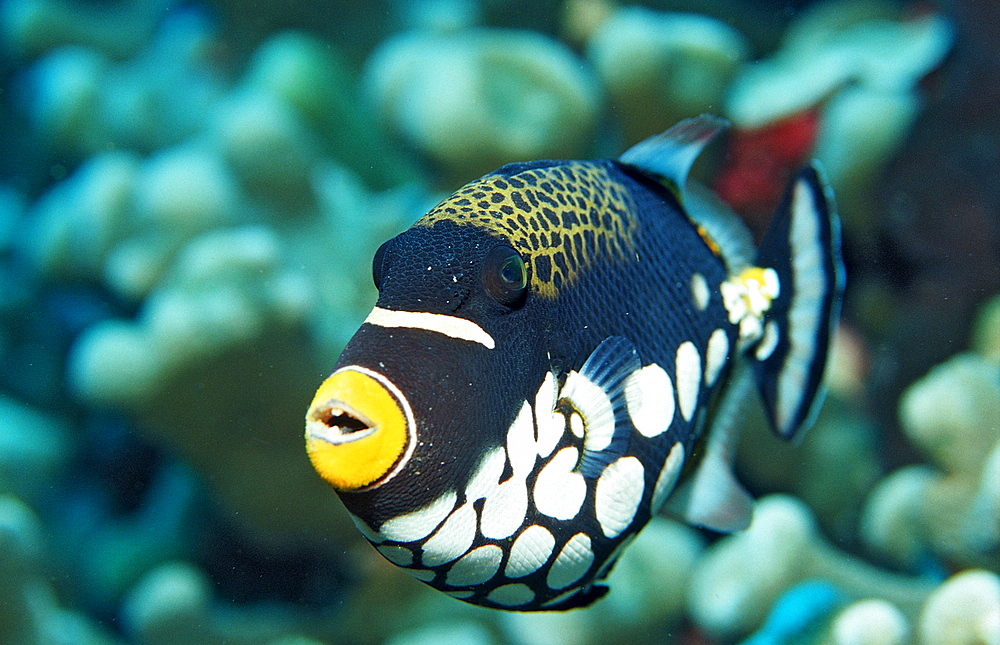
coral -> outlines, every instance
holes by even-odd
[[[830,625],[829,634],[831,645],[905,645],[910,642],[912,634],[908,621],[896,607],[886,601],[878,599],[867,599],[852,603],[837,614]]]
[[[813,5],[786,31],[780,50],[768,59],[745,65],[734,79],[726,99],[725,113],[736,125],[736,141],[756,136],[758,131],[784,119],[801,118],[819,109],[813,156],[823,165],[849,226],[868,227],[863,201],[878,173],[909,131],[918,111],[919,99],[914,85],[923,76],[938,66],[951,46],[953,35],[949,22],[937,15],[926,15],[902,21],[894,7],[872,0],[830,0]],[[774,181],[783,181],[787,175],[771,173],[768,180],[750,172],[747,186],[738,185],[732,176],[727,190],[741,195],[746,203],[756,184],[765,183],[763,194],[748,205],[767,211],[774,200]]]
[[[257,167],[257,172],[242,176],[248,187],[263,181],[262,189],[274,183],[276,171],[284,183],[306,181],[318,159],[312,157],[310,167],[302,167],[295,157],[310,153],[336,159],[356,172],[368,187],[381,190],[420,178],[409,158],[386,143],[371,111],[359,109],[359,92],[352,72],[338,52],[319,40],[298,32],[285,32],[273,36],[255,50],[244,79],[235,96],[237,107],[245,101],[244,110],[223,110],[219,126],[227,143],[225,147],[238,167]],[[279,131],[269,138],[261,136],[280,127],[300,130],[291,136]],[[244,123],[226,123],[229,115],[242,119]],[[263,101],[258,113],[254,119],[254,101]],[[277,119],[272,120],[273,111],[278,111]],[[304,136],[309,143],[301,141],[297,136]]]
[[[980,645],[1000,642],[1000,577],[995,573],[982,570],[969,570],[953,577],[936,589],[927,602],[920,617],[918,632],[923,645]]]
[[[211,56],[215,34],[205,14],[193,9],[171,12],[159,22],[149,45],[126,60],[114,60],[113,54],[97,48],[68,44],[49,50],[29,68],[24,79],[29,112],[34,130],[63,163],[116,147],[128,149],[149,150],[179,142],[202,127],[223,90],[223,78],[218,64]],[[131,34],[130,29],[108,29],[117,34]],[[40,1],[35,3],[56,6],[61,3]]]
[[[354,102],[352,79],[338,58],[317,40],[298,34],[279,34],[259,48],[241,82],[227,88],[218,78],[210,91],[201,92],[206,66],[194,65],[196,46],[215,37],[210,24],[189,11],[164,21],[147,51],[129,62],[103,62],[86,81],[94,103],[77,117],[96,131],[86,136],[82,126],[42,119],[38,134],[50,140],[54,128],[95,139],[71,143],[80,154],[113,141],[125,149],[94,154],[30,208],[30,227],[18,244],[31,266],[43,280],[94,282],[137,310],[135,319],[111,318],[89,327],[75,343],[68,360],[69,386],[86,405],[123,410],[139,420],[138,427],[159,444],[187,457],[212,478],[214,490],[243,522],[268,539],[311,533],[313,544],[342,533],[336,500],[314,475],[300,449],[300,405],[371,302],[370,259],[376,245],[425,210],[426,193],[418,187],[402,187],[384,195],[372,194],[353,173],[332,161],[331,155],[346,158],[376,185],[394,184],[415,175],[386,148]],[[181,126],[174,117],[185,101],[165,91],[165,78],[190,85],[199,104],[211,95],[211,104]],[[109,109],[126,72],[151,113]],[[147,138],[139,135],[135,124],[149,120],[165,125]],[[361,225],[369,232],[362,240],[344,245]],[[56,64],[60,49],[41,58],[39,65]],[[80,55],[89,60],[101,54],[81,48]],[[35,114],[46,112],[37,101],[28,105]],[[127,150],[155,148],[147,157]],[[167,74],[151,74],[155,65],[165,66]]]
[[[939,63],[951,45],[951,31],[947,22],[933,14],[902,23],[893,19],[894,10],[888,5],[864,0],[832,0],[816,4],[785,33],[781,49],[772,58],[748,65],[735,80],[727,101],[726,112],[738,127],[754,128],[797,113],[816,105],[850,82],[888,92],[910,88],[915,81]]]
[[[21,56],[34,56],[61,45],[71,44],[85,46],[113,56],[124,56],[132,53],[146,41],[162,13],[173,4],[176,0],[148,0],[132,3],[117,3],[113,9],[62,0],[9,0],[0,5],[0,33],[9,53]]]
[[[295,616],[290,613],[272,610],[234,612],[213,602],[209,581],[195,566],[182,562],[169,562],[153,570],[132,590],[123,607],[123,620],[130,636],[140,645],[172,645],[179,643],[194,645],[211,645],[217,643],[229,643],[233,645],[322,645],[322,642],[298,633]]]
[[[3,583],[0,593],[0,641],[20,645],[48,645],[54,643],[71,643],[81,645],[112,645],[116,642],[83,615],[61,606],[52,586],[45,566],[46,548],[43,538],[43,528],[32,510],[17,498],[0,495],[0,579]]]
[[[821,581],[806,581],[797,584],[784,592],[775,604],[763,626],[749,638],[743,641],[743,645],[778,645],[784,643],[792,644],[809,637],[811,631],[815,630],[816,624],[836,609],[842,602],[841,593],[834,587]]]
[[[0,395],[0,493],[10,493],[24,499],[34,500],[49,487],[53,478],[67,466],[74,455],[76,447],[69,424],[66,420],[42,413],[9,397]]]
[[[931,581],[900,576],[876,568],[827,545],[818,534],[811,512],[799,501],[787,496],[773,495],[757,501],[752,522],[746,532],[726,537],[712,547],[695,570],[689,590],[688,611],[701,628],[711,635],[722,638],[730,638],[747,633],[761,623],[779,596],[789,587],[803,580],[823,579],[850,598],[880,597],[906,611],[914,614],[934,585]]]
[[[744,37],[724,22],[703,15],[659,12],[641,7],[623,7],[613,11],[589,36],[586,52],[608,94],[609,108],[614,111],[624,131],[626,144],[633,144],[672,125],[681,119],[716,109],[736,72],[748,55],[749,46]]]
[[[444,34],[413,32],[400,34],[382,43],[367,61],[364,81],[367,95],[382,121],[405,142],[439,165],[451,184],[459,184],[490,171],[507,162],[546,158],[572,158],[582,154],[597,117],[599,88],[591,74],[566,47],[540,34],[522,31],[479,28]]]
[[[956,565],[966,567],[995,563],[1000,549],[1000,430],[1000,364],[970,353],[958,355],[938,366],[906,391],[900,403],[900,420],[907,437],[931,459],[932,465],[915,465],[901,468],[882,481],[871,494],[861,527],[863,538],[872,549],[906,567],[916,569],[929,554]]]
[[[510,3],[457,0],[296,3],[249,7],[237,2],[0,0],[3,157],[0,170],[0,643],[316,645],[322,642],[642,643],[678,642],[818,642],[840,645],[981,645],[1000,641],[1000,445],[997,440],[1000,298],[980,308],[969,352],[950,358],[908,389],[898,409],[902,439],[893,433],[894,397],[869,397],[876,378],[911,381],[963,343],[973,305],[997,290],[990,235],[992,139],[969,119],[992,119],[992,76],[964,76],[971,38],[993,42],[922,8],[872,0],[801,2],[776,50],[748,3],[709,7],[717,16],[678,14],[601,0],[538,3],[531,12],[512,11]],[[494,612],[457,603],[396,572],[359,539],[336,498],[308,466],[301,444],[303,406],[374,299],[369,267],[376,247],[434,204],[435,194],[514,159],[607,156],[684,116],[722,109],[734,122],[721,192],[748,212],[776,198],[791,168],[817,156],[835,185],[850,248],[873,254],[876,230],[895,243],[890,263],[876,268],[886,282],[930,275],[915,291],[933,306],[896,313],[935,342],[911,343],[891,329],[892,302],[871,285],[872,267],[852,266],[849,329],[840,333],[828,404],[802,445],[790,447],[755,429],[739,449],[739,475],[763,497],[749,531],[718,539],[658,517],[628,547],[610,575],[611,594],[586,610],[535,615]],[[930,127],[915,120],[941,80],[928,78],[957,36],[966,39],[948,63],[950,100]],[[886,189],[888,206],[871,200],[886,161],[914,133],[905,182]],[[863,549],[907,574],[895,574],[859,560]],[[904,345],[905,356],[881,357],[886,341]],[[948,344],[933,337],[937,324],[955,327]],[[908,200],[920,203],[928,215],[911,223]],[[894,371],[911,355],[925,361],[920,369]]]

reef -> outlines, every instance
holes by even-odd
[[[259,9],[231,2],[10,0],[0,3],[0,142],[0,608],[2,643],[313,645],[323,643],[570,643],[982,645],[1000,643],[1000,198],[998,187],[1000,61],[990,35],[1000,19],[994,3],[849,0],[774,2],[540,2],[528,13],[512,3],[450,0],[277,4]],[[362,541],[336,497],[310,467],[302,445],[302,419],[308,400],[375,299],[369,266],[379,243],[412,223],[449,190],[508,161],[615,156],[630,144],[702,111],[728,117],[733,128],[694,171],[759,232],[795,168],[816,158],[832,184],[842,216],[849,284],[824,409],[804,441],[791,447],[769,435],[758,412],[747,412],[738,471],[758,499],[753,523],[746,532],[722,537],[658,516],[624,554],[610,576],[611,594],[588,609],[541,615],[496,612],[464,605],[405,576]]]

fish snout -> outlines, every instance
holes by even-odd
[[[315,470],[339,492],[354,492],[373,488],[387,481],[401,469],[411,454],[415,443],[415,426],[412,413],[406,399],[396,386],[384,375],[359,366],[348,366],[339,369],[326,379],[317,391],[307,413],[305,435],[307,452]]]

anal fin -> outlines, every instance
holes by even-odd
[[[752,378],[745,362],[740,362],[730,376],[725,390],[717,406],[705,440],[703,451],[694,470],[668,499],[664,508],[669,514],[679,517],[690,524],[721,532],[731,532],[745,529],[752,519],[753,499],[736,478],[732,467],[738,438],[738,422],[752,386]]]

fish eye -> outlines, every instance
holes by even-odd
[[[383,277],[383,263],[386,250],[392,240],[390,239],[380,245],[373,258],[372,265],[372,278],[376,289],[381,290],[381,285]]]
[[[524,261],[519,253],[511,247],[505,245],[496,247],[489,251],[485,259],[483,278],[485,289],[490,296],[500,303],[507,306],[514,306],[525,295],[527,284],[527,273]]]

